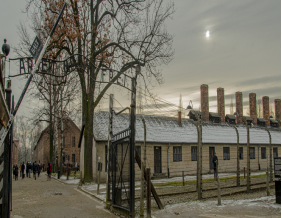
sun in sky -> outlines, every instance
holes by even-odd
[[[209,38],[210,36],[210,32],[208,31],[206,31],[206,38]]]

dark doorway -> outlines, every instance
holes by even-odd
[[[162,173],[161,157],[161,147],[154,147],[154,173]]]
[[[210,165],[210,169],[214,169],[214,165],[212,161],[214,155],[215,149],[214,147],[209,147],[209,153]]]

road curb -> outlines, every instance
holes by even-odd
[[[77,187],[77,188],[87,194],[90,195],[95,198],[105,203],[106,203],[105,199],[102,198],[90,192],[85,190],[80,186]]]

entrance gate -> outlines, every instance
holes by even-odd
[[[135,215],[135,130],[136,114],[135,110],[136,100],[136,78],[132,78],[131,108],[128,107],[117,113],[113,109],[111,103],[110,110],[110,126],[109,131],[110,135],[109,148],[109,172],[110,174],[108,179],[109,191],[111,191],[111,196],[112,206],[118,208],[122,209],[128,212],[129,216],[134,217]],[[113,125],[113,117],[114,113],[117,116],[126,110],[130,110],[130,122],[129,127],[113,135],[112,133]]]

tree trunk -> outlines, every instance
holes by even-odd
[[[93,148],[93,137],[94,139],[93,132],[93,126],[94,108],[92,107],[93,103],[93,92],[89,91],[91,92],[88,94],[84,93],[84,98],[82,98],[87,100],[83,102],[83,106],[87,108],[87,110],[83,110],[84,112],[83,116],[83,120],[85,124],[84,139],[85,137],[84,150],[84,180],[85,182],[89,182],[93,181],[93,173],[92,162],[95,160],[92,160]]]

